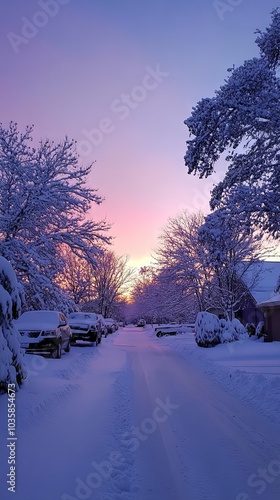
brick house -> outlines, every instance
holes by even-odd
[[[260,305],[271,299],[275,294],[279,285],[280,267],[280,262],[274,261],[262,261],[262,262],[254,264],[250,267],[248,271],[242,278],[244,284],[248,286],[248,291],[240,304],[239,310],[234,314],[244,325],[247,323],[253,323],[256,325],[261,321],[265,321],[265,316],[267,309],[272,306],[267,306],[263,309]]]
[[[277,294],[263,302],[258,304],[259,309],[261,310],[264,317],[265,329],[267,336],[267,341],[280,341],[280,293]]]

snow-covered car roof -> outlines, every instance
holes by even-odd
[[[58,326],[59,322],[59,315],[62,314],[58,311],[37,310],[39,311],[27,311],[22,314],[15,322],[17,329],[30,328],[38,329],[47,328],[53,328]]]
[[[73,312],[75,313],[71,313],[68,315],[68,319],[70,320],[89,321],[97,321],[98,319],[98,317],[96,313],[77,312]]]

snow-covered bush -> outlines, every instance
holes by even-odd
[[[8,384],[14,384],[14,387],[17,391],[26,375],[26,370],[24,365],[23,356],[20,349],[19,334],[12,321],[19,316],[21,311],[21,295],[16,276],[12,267],[5,258],[0,257],[0,361],[0,393],[7,393]]]
[[[199,347],[209,347],[221,343],[226,343],[249,338],[246,328],[241,324],[239,320],[235,319],[228,321],[224,319],[219,319],[216,315],[206,312],[200,312],[197,316],[195,326],[195,340]]]
[[[233,342],[235,339],[235,331],[231,322],[224,319],[220,319],[219,324],[220,322],[220,333],[219,335],[220,343],[224,343]]]
[[[262,321],[260,321],[257,326],[256,328],[256,332],[255,333],[257,337],[258,338],[262,338],[260,337],[265,336],[265,329],[264,322]]]
[[[232,325],[234,330],[234,339],[235,341],[240,340],[244,340],[249,338],[249,335],[245,327],[238,319],[234,318],[231,322]]]
[[[210,347],[220,343],[220,337],[219,339],[220,331],[220,325],[219,320],[217,316],[211,313],[205,312],[199,312],[196,319],[195,326],[195,339],[198,346],[203,347]]]
[[[256,326],[252,323],[247,323],[246,326],[247,334],[248,332],[249,336],[251,336],[255,335],[256,331]]]

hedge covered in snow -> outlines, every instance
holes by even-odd
[[[195,340],[199,347],[211,347],[221,343],[233,342],[242,339],[250,338],[246,329],[239,320],[235,319],[228,321],[224,319],[219,319],[216,315],[204,311],[198,313],[195,324]]]
[[[195,339],[198,345],[202,347],[206,347],[213,346],[219,343],[220,326],[218,317],[216,315],[206,312],[199,312],[196,319],[195,326]]]
[[[14,388],[17,390],[26,376],[26,371],[20,347],[19,334],[13,323],[13,319],[15,319],[20,315],[21,309],[21,295],[16,276],[12,267],[5,258],[0,257],[0,394],[8,391],[8,384],[14,384]]]

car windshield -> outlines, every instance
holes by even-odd
[[[93,313],[70,313],[68,317],[70,320],[75,319],[82,320],[86,319],[93,320],[93,321],[97,319],[95,314]]]

